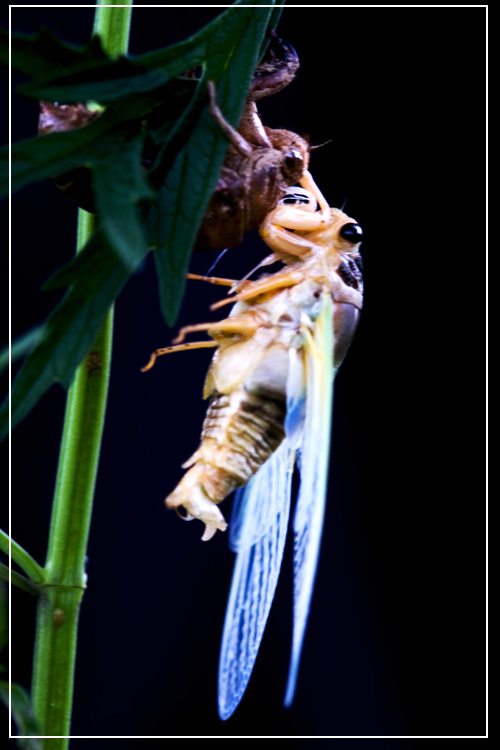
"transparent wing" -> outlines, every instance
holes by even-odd
[[[240,553],[257,543],[269,530],[271,524],[275,524],[277,516],[282,509],[284,500],[283,495],[286,485],[283,480],[286,473],[291,451],[289,443],[285,440],[278,449],[266,462],[246,486],[236,491],[233,506],[229,528],[229,546],[235,553]]]
[[[284,452],[297,448],[301,441],[305,418],[306,388],[303,354],[292,348],[289,352],[289,371],[287,383],[287,411],[285,423],[286,443],[268,461],[246,486],[235,492],[229,528],[229,547],[237,553],[253,545],[268,531],[270,524],[274,522],[282,500],[282,495],[278,486],[283,476],[283,465],[288,459]]]
[[[255,661],[274,596],[284,551],[289,514],[292,476],[295,457],[295,452],[286,438],[278,449],[261,468],[245,488],[241,501],[240,530],[233,542],[238,550],[227,608],[220,656],[218,698],[220,718],[225,720],[231,716],[241,699],[248,683]],[[268,504],[273,508],[273,517],[263,535],[256,526],[263,513],[259,507]],[[259,538],[255,543],[249,543],[253,538]]]
[[[322,532],[327,485],[330,444],[331,418],[333,397],[333,305],[330,295],[323,294],[321,311],[315,323],[314,334],[306,343],[307,395],[305,423],[300,455],[301,484],[294,519],[294,616],[291,658],[284,704],[290,707],[294,696],[300,659],[315,578]]]
[[[239,551],[242,534],[243,528],[243,522],[245,515],[245,497],[248,485],[235,491],[229,525],[229,547],[232,551],[237,553]],[[243,548],[243,543],[241,545]]]

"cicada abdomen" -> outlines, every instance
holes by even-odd
[[[206,525],[203,540],[210,539],[217,529],[225,530],[227,525],[217,505],[235,489],[244,485],[280,445],[285,436],[284,425],[286,410],[286,377],[288,366],[287,350],[277,342],[266,347],[256,331],[252,339],[238,342],[236,351],[218,350],[208,376],[206,393],[211,399],[202,431],[200,447],[182,467],[190,469],[173,492],[166,499],[167,508],[183,505],[189,516],[202,519]],[[216,338],[218,332],[210,329],[210,334]]]
[[[280,259],[286,264],[278,273],[253,281],[210,280],[232,285],[232,294],[214,305],[213,309],[235,301],[229,317],[219,322],[184,327],[171,348],[155,351],[146,369],[150,368],[159,354],[198,346],[217,346],[205,383],[204,396],[210,400],[198,450],[183,466],[189,470],[165,501],[168,508],[183,507],[189,518],[197,518],[205,522],[204,541],[228,526],[217,505],[235,489],[240,488],[234,503],[230,534],[232,547],[238,554],[225,623],[219,674],[219,714],[225,720],[234,711],[248,683],[274,594],[282,558],[290,505],[291,475],[297,450],[301,453],[301,482],[294,520],[295,546],[294,634],[286,703],[291,704],[317,563],[326,491],[333,377],[354,334],[363,297],[359,247],[362,234],[359,225],[339,209],[330,209],[308,172],[301,181],[305,188],[291,188],[261,226],[261,235],[273,252],[263,264]],[[214,341],[184,344],[186,334],[206,330]]]

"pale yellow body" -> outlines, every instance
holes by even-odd
[[[343,239],[339,233],[343,226],[354,222],[339,209],[330,209],[308,172],[301,183],[308,189],[300,191],[309,202],[292,205],[280,205],[268,215],[261,228],[261,236],[273,251],[272,260],[282,260],[288,265],[275,274],[251,282],[235,283],[233,287],[240,292],[217,303],[214,308],[236,301],[229,317],[216,324],[200,324],[183,328],[176,340],[179,345],[191,331],[207,330],[217,348],[206,379],[203,397],[211,399],[202,432],[200,447],[184,466],[189,469],[173,492],[165,500],[167,507],[184,507],[189,517],[200,518],[206,525],[203,540],[211,538],[217,529],[224,530],[228,527],[217,505],[235,488],[244,485],[276,449],[285,436],[284,427],[289,371],[290,351],[303,351],[305,328],[312,330],[318,302],[322,291],[329,291],[334,302],[334,331],[341,328],[344,310],[351,310],[347,334],[346,348],[354,331],[358,312],[362,306],[362,290],[346,284],[338,271],[345,258],[358,256],[359,245]],[[156,355],[188,347],[183,344],[155,352],[148,366],[152,366]],[[316,199],[321,209],[316,212]]]

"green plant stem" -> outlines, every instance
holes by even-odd
[[[0,548],[6,555],[10,555],[13,561],[24,571],[34,584],[39,585],[45,581],[45,573],[43,568],[33,559],[29,553],[13,540],[2,530],[0,530]]]
[[[78,369],[68,395],[52,514],[45,574],[38,606],[32,689],[33,707],[44,735],[61,738],[50,742],[54,748],[66,748],[70,725],[79,608],[86,584],[85,559],[91,516],[93,496],[103,427],[110,369],[113,311],[111,310],[87,358]],[[79,247],[90,236],[93,217],[80,210],[79,225]]]
[[[67,748],[70,729],[79,609],[86,584],[85,560],[108,388],[111,355],[113,312],[112,307],[88,356],[78,369],[68,394],[52,514],[44,581],[38,603],[32,686],[32,698],[34,711],[44,736],[50,737],[50,750]],[[96,9],[94,33],[100,33],[104,49],[111,47],[111,54],[126,53],[131,8],[110,8]],[[90,237],[94,228],[94,217],[80,209],[78,232],[77,251],[83,247]]]
[[[127,53],[131,18],[131,12],[132,0],[98,0],[95,16],[93,32],[93,36],[100,36],[104,48],[110,57],[118,57]],[[120,6],[129,5],[129,8],[121,8],[122,13],[117,9],[113,7],[102,7],[103,5],[108,6]]]

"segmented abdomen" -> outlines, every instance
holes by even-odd
[[[286,409],[285,403],[240,388],[229,394],[218,394],[212,397],[203,426],[200,447],[182,468],[191,467],[174,491],[166,499],[167,507],[176,507],[183,505],[190,517],[195,517],[205,522],[206,528],[203,540],[209,539],[217,529],[225,530],[227,525],[217,505],[235,489],[246,484],[276,449],[285,437],[284,424]]]
[[[202,431],[202,446],[199,452],[216,459],[214,463],[228,472],[237,476],[241,485],[245,484],[277,448],[284,437],[285,404],[273,401],[242,389],[228,395],[220,394],[213,398],[206,415]],[[217,502],[224,498],[217,498]]]

